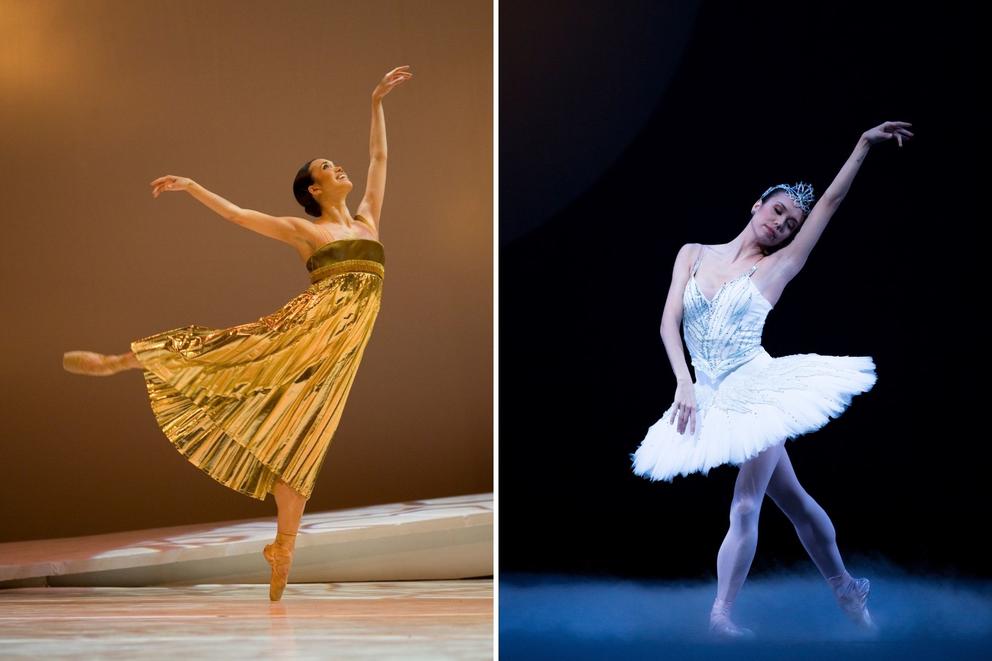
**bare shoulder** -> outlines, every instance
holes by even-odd
[[[684,243],[678,251],[676,258],[676,262],[680,261],[691,260],[703,249],[703,245],[699,243]]]
[[[702,244],[696,243],[685,243],[680,248],[674,261],[673,274],[673,282],[680,282],[682,277],[688,278],[692,265],[702,249]]]
[[[292,227],[292,232],[287,242],[296,250],[301,260],[305,263],[317,248],[324,244],[327,240],[322,236],[319,230],[312,221],[296,216],[289,216],[285,218]]]
[[[287,216],[283,218],[292,226],[291,241],[293,245],[300,244],[308,245],[320,243],[319,235],[313,223],[307,219],[297,216]]]

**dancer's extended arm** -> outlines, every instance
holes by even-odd
[[[365,192],[356,212],[368,220],[379,233],[379,222],[385,187],[387,164],[387,149],[384,113],[382,99],[393,87],[412,77],[413,73],[408,71],[409,65],[403,65],[392,70],[378,83],[372,94],[371,105],[371,123],[369,149],[370,161]]]
[[[860,137],[854,150],[824,193],[816,203],[792,242],[780,250],[780,259],[791,265],[793,275],[801,269],[831,218],[847,194],[855,176],[872,146],[889,139],[896,138],[901,148],[903,140],[909,140],[914,134],[908,130],[910,123],[893,121],[886,122],[867,131]]]
[[[208,190],[188,177],[165,175],[150,182],[154,198],[162,191],[175,191],[184,190],[206,206],[227,220],[265,236],[290,244],[297,242],[303,233],[299,228],[301,221],[295,217],[276,217],[249,209],[244,209],[224,198]]]

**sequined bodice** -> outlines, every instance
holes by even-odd
[[[751,275],[757,267],[757,263],[747,272],[724,283],[714,295],[712,300],[708,300],[699,289],[695,276],[702,254],[701,250],[683,294],[683,334],[694,368],[712,379],[716,379],[751,359],[763,350],[761,343],[763,327],[767,314],[773,307],[759,292],[751,279]]]

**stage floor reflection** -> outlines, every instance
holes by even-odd
[[[31,587],[0,590],[0,636],[3,657],[132,659],[137,658],[405,658],[492,659],[493,637],[493,581],[481,578],[452,580],[289,584],[280,602],[268,602],[267,584],[208,584],[179,587]]]

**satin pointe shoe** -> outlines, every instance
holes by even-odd
[[[755,637],[754,631],[746,627],[739,626],[732,621],[730,617],[730,604],[719,599],[716,599],[710,612],[709,630],[712,634],[722,638],[745,639],[750,639]]]
[[[126,365],[122,357],[86,351],[70,351],[63,354],[63,368],[72,373],[96,376],[108,376],[126,369]]]
[[[263,547],[263,555],[271,568],[269,597],[271,601],[280,601],[288,580],[288,577],[293,558],[296,533],[283,533],[279,532],[276,536],[276,541]]]
[[[862,629],[870,631],[877,631],[877,626],[871,616],[866,604],[870,589],[870,581],[866,578],[859,578],[844,582],[839,576],[828,580],[834,589],[835,596],[839,605],[847,617]]]

